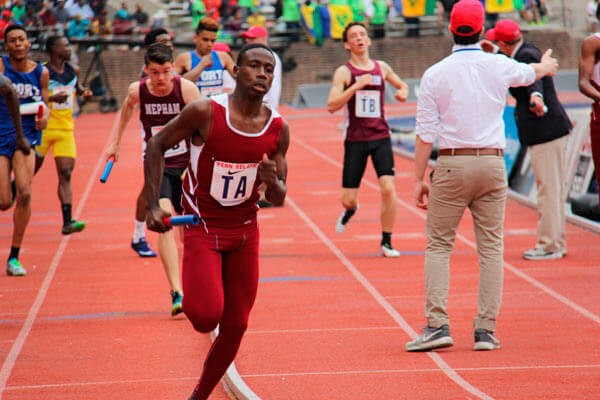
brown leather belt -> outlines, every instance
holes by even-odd
[[[503,156],[504,154],[503,149],[491,148],[454,148],[450,149],[440,149],[438,154],[442,156],[467,155],[474,155],[478,156],[483,155],[490,155]]]

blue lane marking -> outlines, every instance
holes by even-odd
[[[326,280],[348,279],[349,278],[331,277],[272,277],[270,278],[263,278],[259,279],[259,282],[277,282],[298,281],[303,281]]]

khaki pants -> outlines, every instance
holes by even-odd
[[[475,329],[485,329],[495,331],[502,295],[503,273],[503,227],[507,188],[505,164],[502,156],[440,156],[437,161],[431,185],[426,226],[428,240],[425,259],[425,280],[426,298],[425,313],[429,326],[436,328],[449,323],[447,311],[447,302],[449,287],[449,259],[454,243],[457,228],[466,207],[470,208],[473,218],[479,264],[479,285],[478,314],[474,322]]]
[[[565,180],[566,170],[566,155],[569,135],[567,135],[552,141],[536,145],[530,146],[531,163],[534,173],[537,187],[538,219],[536,247],[549,252],[566,252],[565,221],[565,210],[566,188]]]

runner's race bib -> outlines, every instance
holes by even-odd
[[[63,110],[72,109],[74,104],[74,87],[66,87],[58,86],[53,89],[53,94],[61,93],[65,91],[68,96],[65,102],[61,103],[53,102],[53,110]]]
[[[259,163],[250,163],[240,164],[217,161],[213,163],[213,173],[210,188],[210,193],[213,198],[223,206],[233,206],[238,205],[249,199],[251,195],[257,175],[257,170]]]
[[[166,151],[165,150],[164,157],[168,158],[187,153],[187,146],[185,140],[181,140],[180,142],[170,149]],[[163,126],[154,126],[156,127],[151,127],[151,132],[152,136],[154,136],[160,132],[163,128]]]
[[[216,95],[224,93],[224,88],[221,86],[213,87],[215,86],[207,86],[205,87],[201,87],[200,90],[203,97],[208,98],[209,98]]]
[[[377,90],[359,90],[356,92],[355,113],[356,117],[365,118],[378,118],[381,116],[380,99],[381,92]]]

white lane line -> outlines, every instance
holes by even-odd
[[[402,328],[395,326],[383,326],[381,327],[368,327],[346,328],[325,328],[303,329],[274,330],[248,330],[245,334],[279,334],[302,333],[330,332],[340,332],[367,331],[374,330],[372,331],[391,330],[397,330]]]
[[[287,196],[287,201],[296,212],[322,241],[337,257],[340,261],[358,281],[384,309],[394,320],[411,338],[415,338],[417,334],[398,312],[394,308],[375,288],[330,240],[300,208],[290,196]],[[441,356],[434,352],[428,352],[426,353],[443,372],[454,382],[468,392],[483,400],[492,400],[493,398],[475,387],[465,380],[443,360]]]
[[[600,324],[600,316],[597,315],[581,306],[523,272],[509,263],[504,261],[505,268],[517,276],[546,293],[560,302],[584,316],[595,322]],[[331,164],[342,169],[343,165],[295,136],[293,140],[314,154]],[[399,198],[398,203],[409,211],[423,219],[426,219],[426,212],[420,210]],[[476,244],[457,232],[456,237],[474,250],[476,250]],[[369,186],[378,190],[379,186],[363,178],[363,182]],[[322,123],[324,121],[314,120]]]
[[[4,362],[0,371],[0,400],[17,359],[32,328],[36,318],[46,297],[48,291],[54,277],[60,261],[63,255],[71,236],[67,235],[62,238],[58,248],[35,299],[28,313],[24,323],[11,349]],[[104,152],[102,151],[98,159],[94,169],[89,179],[85,190],[74,214],[74,219],[79,219],[81,213],[91,191],[93,185],[98,177],[99,173],[104,157]],[[108,145],[116,130],[120,114],[117,114],[109,135],[107,135],[107,140],[103,149]]]

